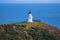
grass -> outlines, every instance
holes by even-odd
[[[32,22],[24,22],[16,23],[16,25],[26,25],[25,29],[28,29],[32,27],[39,26],[43,25],[45,23],[41,22],[35,21],[34,22],[30,23]]]

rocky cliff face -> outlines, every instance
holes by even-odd
[[[54,27],[41,22],[42,21],[36,21],[32,23],[23,22],[12,24],[6,24],[0,25],[0,40],[60,40],[60,30],[58,30],[58,29]]]

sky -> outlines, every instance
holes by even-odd
[[[60,0],[0,0],[0,3],[60,3]]]

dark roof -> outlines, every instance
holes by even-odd
[[[42,20],[32,20],[35,21],[40,22]]]

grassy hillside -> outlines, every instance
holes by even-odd
[[[40,21],[36,21],[32,23],[25,22],[21,22],[12,24],[4,24],[0,25],[0,40],[60,40],[60,30],[59,30],[56,28],[52,26],[46,24]]]

